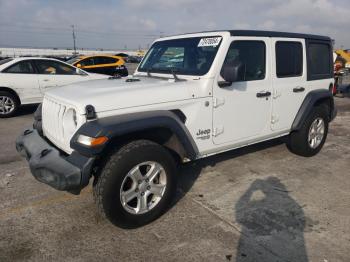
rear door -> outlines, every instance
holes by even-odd
[[[272,41],[273,54],[274,58],[272,77],[273,85],[273,110],[271,122],[271,128],[275,131],[289,131],[299,109],[307,93],[307,67],[306,62],[305,39],[300,39],[273,38]]]
[[[3,85],[6,84],[10,88],[16,91],[19,95],[22,103],[36,103],[41,101],[42,97],[39,86],[38,77],[35,71],[34,65],[31,60],[24,60],[16,63],[3,70],[1,74],[5,82]]]

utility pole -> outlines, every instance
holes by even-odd
[[[71,25],[72,29],[73,40],[74,50],[74,55],[77,54],[76,49],[76,38],[74,25]]]

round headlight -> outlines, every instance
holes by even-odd
[[[77,128],[78,123],[77,122],[77,117],[76,110],[71,108],[66,111],[63,118],[63,124],[64,132],[65,136],[72,136],[75,132]]]

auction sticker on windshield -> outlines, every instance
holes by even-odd
[[[199,43],[198,46],[199,47],[205,47],[209,46],[216,47],[220,42],[222,38],[223,37],[211,37],[209,38],[202,38]]]

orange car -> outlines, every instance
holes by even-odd
[[[114,76],[118,75],[123,76],[128,76],[128,71],[125,65],[125,62],[122,57],[109,55],[94,55],[92,56],[81,56],[75,57],[67,61],[66,62],[84,70],[89,72],[109,75]]]

